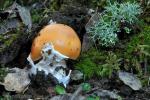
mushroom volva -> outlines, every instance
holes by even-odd
[[[31,65],[32,66],[31,71],[32,74],[36,74],[36,70],[43,71],[47,74],[51,73],[58,81],[59,83],[63,83],[65,87],[68,83],[70,78],[71,69],[68,75],[67,76],[65,70],[66,66],[65,59],[73,59],[73,60],[77,59],[80,54],[81,48],[81,43],[79,38],[75,31],[70,27],[66,25],[62,24],[51,24],[46,26],[38,33],[38,35],[34,40],[32,44],[31,51],[29,57],[27,58]],[[41,59],[37,64],[34,64],[34,61],[38,60]],[[58,68],[60,69],[56,71],[56,68]]]

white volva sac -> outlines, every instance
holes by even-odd
[[[43,48],[41,53],[42,55],[42,60],[41,60],[36,64],[35,65],[33,61],[32,60],[30,54],[27,59],[30,63],[32,67],[31,70],[31,74],[37,75],[36,74],[38,69],[38,71],[44,71],[47,76],[49,73],[53,75],[58,81],[58,82],[63,84],[66,88],[66,86],[69,82],[70,78],[71,70],[70,70],[68,75],[66,75],[66,71],[64,69],[66,68],[66,64],[65,59],[69,58],[68,57],[62,54],[55,50],[52,44],[46,43],[48,44],[45,44]]]

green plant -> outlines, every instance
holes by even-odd
[[[0,100],[13,100],[13,98],[10,93],[4,93],[1,97],[0,95]]]
[[[107,76],[111,77],[113,71],[115,70],[119,70],[120,68],[119,69],[120,64],[118,62],[119,60],[115,54],[111,52],[109,52],[107,57],[106,58],[105,62],[106,60],[106,64],[104,64],[102,65],[102,69],[99,74],[103,77]]]
[[[88,100],[100,100],[100,97],[98,96],[92,95],[94,96],[89,96],[85,99]]]
[[[150,26],[145,25],[142,32],[138,34],[134,34],[131,38],[129,42],[128,40],[128,43],[124,44],[126,45],[123,55],[123,58],[126,59],[126,62],[124,66],[126,69],[133,68],[140,74],[142,75],[143,73],[141,63],[143,63],[147,65],[148,67],[147,63],[150,63],[148,62],[150,59],[150,34],[149,35],[150,31]],[[146,68],[147,70],[149,69],[147,68]]]
[[[56,85],[55,89],[54,89],[57,94],[66,94],[65,88],[59,85]]]
[[[86,92],[91,90],[91,85],[88,83],[82,83],[82,90]]]
[[[8,69],[3,66],[0,66],[1,67],[0,70],[0,82],[3,82],[4,81],[4,77],[7,75],[8,71]]]
[[[78,62],[75,64],[75,68],[83,72],[85,79],[86,79],[90,78],[94,76],[99,77],[111,77],[113,71],[115,70],[119,70],[119,67],[118,58],[114,53],[105,51],[99,51],[95,49],[92,49],[87,52],[88,53],[83,53],[80,58]]]
[[[89,0],[89,5],[93,6],[91,7],[97,7],[102,8],[106,5],[106,1],[108,0]]]
[[[84,78],[90,78],[94,76],[95,72],[95,71],[99,70],[96,68],[98,68],[96,64],[92,61],[91,60],[90,58],[87,58],[83,59],[76,64],[76,69],[81,70],[84,74]]]
[[[138,17],[137,17],[142,11],[139,4],[135,3],[130,3],[128,2],[120,4],[116,2],[113,3],[113,5],[110,1],[108,4],[108,6],[106,6],[104,11],[100,16],[98,22],[95,23],[88,31],[89,34],[90,32],[90,36],[94,42],[98,41],[99,44],[106,47],[113,46],[114,46],[117,41],[118,41],[117,32],[119,32],[121,31],[121,27],[120,24],[123,23],[129,23],[131,25],[136,23],[137,20],[138,22]],[[131,29],[127,27],[124,27],[124,30],[127,32],[125,33],[130,33]]]
[[[3,10],[12,4],[13,4],[14,1],[12,0],[1,0],[0,6],[0,10]]]

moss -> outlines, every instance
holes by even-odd
[[[9,46],[17,39],[18,35],[19,34],[11,34],[11,37],[8,39],[4,39],[4,37],[2,41],[4,41],[4,45],[8,47]],[[2,37],[1,36],[1,38],[2,38]]]
[[[143,87],[148,86],[150,85],[149,82],[149,76],[142,76],[144,77],[138,76],[141,78],[139,78],[141,82]]]
[[[0,100],[13,100],[13,96],[12,98],[11,93],[4,92],[2,96],[0,96]]]
[[[33,23],[39,23],[42,19],[44,15],[43,13],[43,9],[33,9],[31,12],[31,18]]]
[[[111,77],[113,70],[119,70],[118,58],[117,57],[114,53],[105,51],[99,51],[95,49],[91,49],[87,52],[82,54],[80,58],[76,64],[75,65],[76,69],[77,69],[83,72],[84,74],[85,79],[88,79],[95,76],[98,78],[99,77]]]
[[[148,79],[147,75],[150,75],[150,67],[149,69],[150,63],[150,26],[144,24],[144,27],[142,27],[143,29],[140,33],[132,35],[128,41],[126,39],[126,41],[123,45],[126,47],[122,49],[119,50],[121,51],[115,50],[114,49],[114,53],[120,58],[123,58],[124,59],[121,68],[128,71],[132,71],[135,75],[136,73],[141,80],[143,85],[143,86],[147,86],[148,84]]]
[[[8,72],[7,68],[3,67],[5,66],[0,66],[1,67],[0,70],[0,82],[3,82],[4,80],[5,75],[6,76]]]
[[[17,39],[18,35],[19,34],[12,34],[10,39],[6,40],[4,44],[8,46],[9,46]]]
[[[45,7],[38,9],[40,8],[36,9],[32,9],[31,11],[31,15],[32,21],[34,23],[40,23],[44,18],[49,16],[49,13],[57,10],[60,8],[60,1],[58,0],[51,0],[51,1],[47,3],[50,3],[46,5],[48,6],[44,8]]]
[[[20,30],[16,30],[18,29],[14,30],[2,35],[0,35],[0,41],[2,44],[0,46],[0,52],[4,51],[6,49],[12,45],[20,36],[21,34],[22,36],[22,31]]]
[[[98,7],[99,8],[104,8],[105,5],[106,7],[106,1],[108,0],[89,0],[89,5],[94,8]]]
[[[86,78],[90,78],[94,75],[95,71],[96,69],[97,71],[97,66],[96,65],[93,61],[92,62],[90,58],[86,58],[82,60],[76,64],[76,68],[80,70],[84,73],[84,77]]]
[[[12,4],[13,4],[14,1],[12,0],[1,0],[0,3],[1,1],[0,6],[0,10],[2,10],[6,8]]]
[[[60,6],[61,6],[60,2],[62,1],[58,0],[51,0],[50,5],[50,7],[49,7],[51,11],[54,11],[59,10]]]
[[[149,35],[150,31],[150,26],[145,26],[144,30],[140,33],[138,34],[134,34],[136,35],[132,36],[130,41],[127,41],[129,42],[125,44],[126,46],[125,50],[123,54],[124,58],[128,60],[130,62],[127,64],[131,65],[129,66],[134,68],[135,66],[135,69],[139,72],[141,72],[140,63],[143,62],[144,62],[145,58],[149,59],[150,53],[150,33]]]
[[[144,20],[148,23],[150,23],[150,17],[145,17]]]

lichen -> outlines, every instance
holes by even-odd
[[[92,40],[101,46],[108,47],[112,47],[118,42],[119,38],[118,33],[123,31],[121,30],[123,29],[127,34],[131,33],[132,27],[126,26],[122,26],[122,24],[130,24],[128,25],[132,26],[138,22],[139,21],[138,17],[141,13],[142,11],[140,5],[136,3],[132,3],[128,2],[119,4],[118,2],[114,2],[114,3],[109,2],[108,4],[110,5],[106,6],[104,12],[99,15],[99,18],[95,24],[90,27],[87,31],[89,34],[89,36],[91,39]]]

